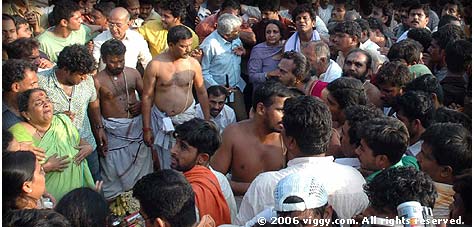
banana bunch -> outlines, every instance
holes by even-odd
[[[125,216],[127,214],[128,206],[126,202],[120,194],[119,196],[117,196],[115,200],[110,206],[111,212],[118,216],[124,217],[122,216]]]

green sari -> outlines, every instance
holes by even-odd
[[[67,156],[70,163],[62,172],[54,171],[46,174],[46,190],[55,197],[58,202],[66,193],[67,193],[76,188],[83,187],[89,187],[94,188],[94,182],[86,160],[85,158],[78,166],[74,162],[74,156],[80,151],[74,148],[80,144],[80,137],[78,131],[73,125],[68,116],[63,114],[57,114],[59,115],[54,115],[50,127],[41,140],[37,140],[32,136],[20,122],[12,126],[9,130],[18,142],[33,142],[33,145],[45,149],[46,159],[47,159],[56,153],[58,157]]]

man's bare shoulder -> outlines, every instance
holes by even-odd
[[[124,69],[124,73],[125,72],[127,76],[140,77],[141,79],[141,76],[138,70],[134,68],[129,67],[125,67]]]
[[[251,133],[251,125],[253,124],[251,120],[249,119],[247,120],[245,120],[228,125],[224,130],[224,134],[227,134],[231,136],[226,138],[234,140],[247,136]]]

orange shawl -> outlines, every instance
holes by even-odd
[[[208,168],[201,166],[197,165],[190,170],[183,173],[191,185],[195,193],[195,197],[196,205],[199,211],[200,218],[207,214],[208,214],[215,220],[216,226],[223,224],[231,224],[230,212],[229,208],[221,190],[221,188],[217,179],[213,173]]]

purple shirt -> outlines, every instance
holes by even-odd
[[[268,46],[266,42],[263,42],[253,47],[248,64],[248,69],[250,82],[254,84],[254,89],[260,84],[266,81],[265,74],[276,69],[277,69],[280,58],[278,55],[281,53],[283,46],[281,45],[272,46]]]

